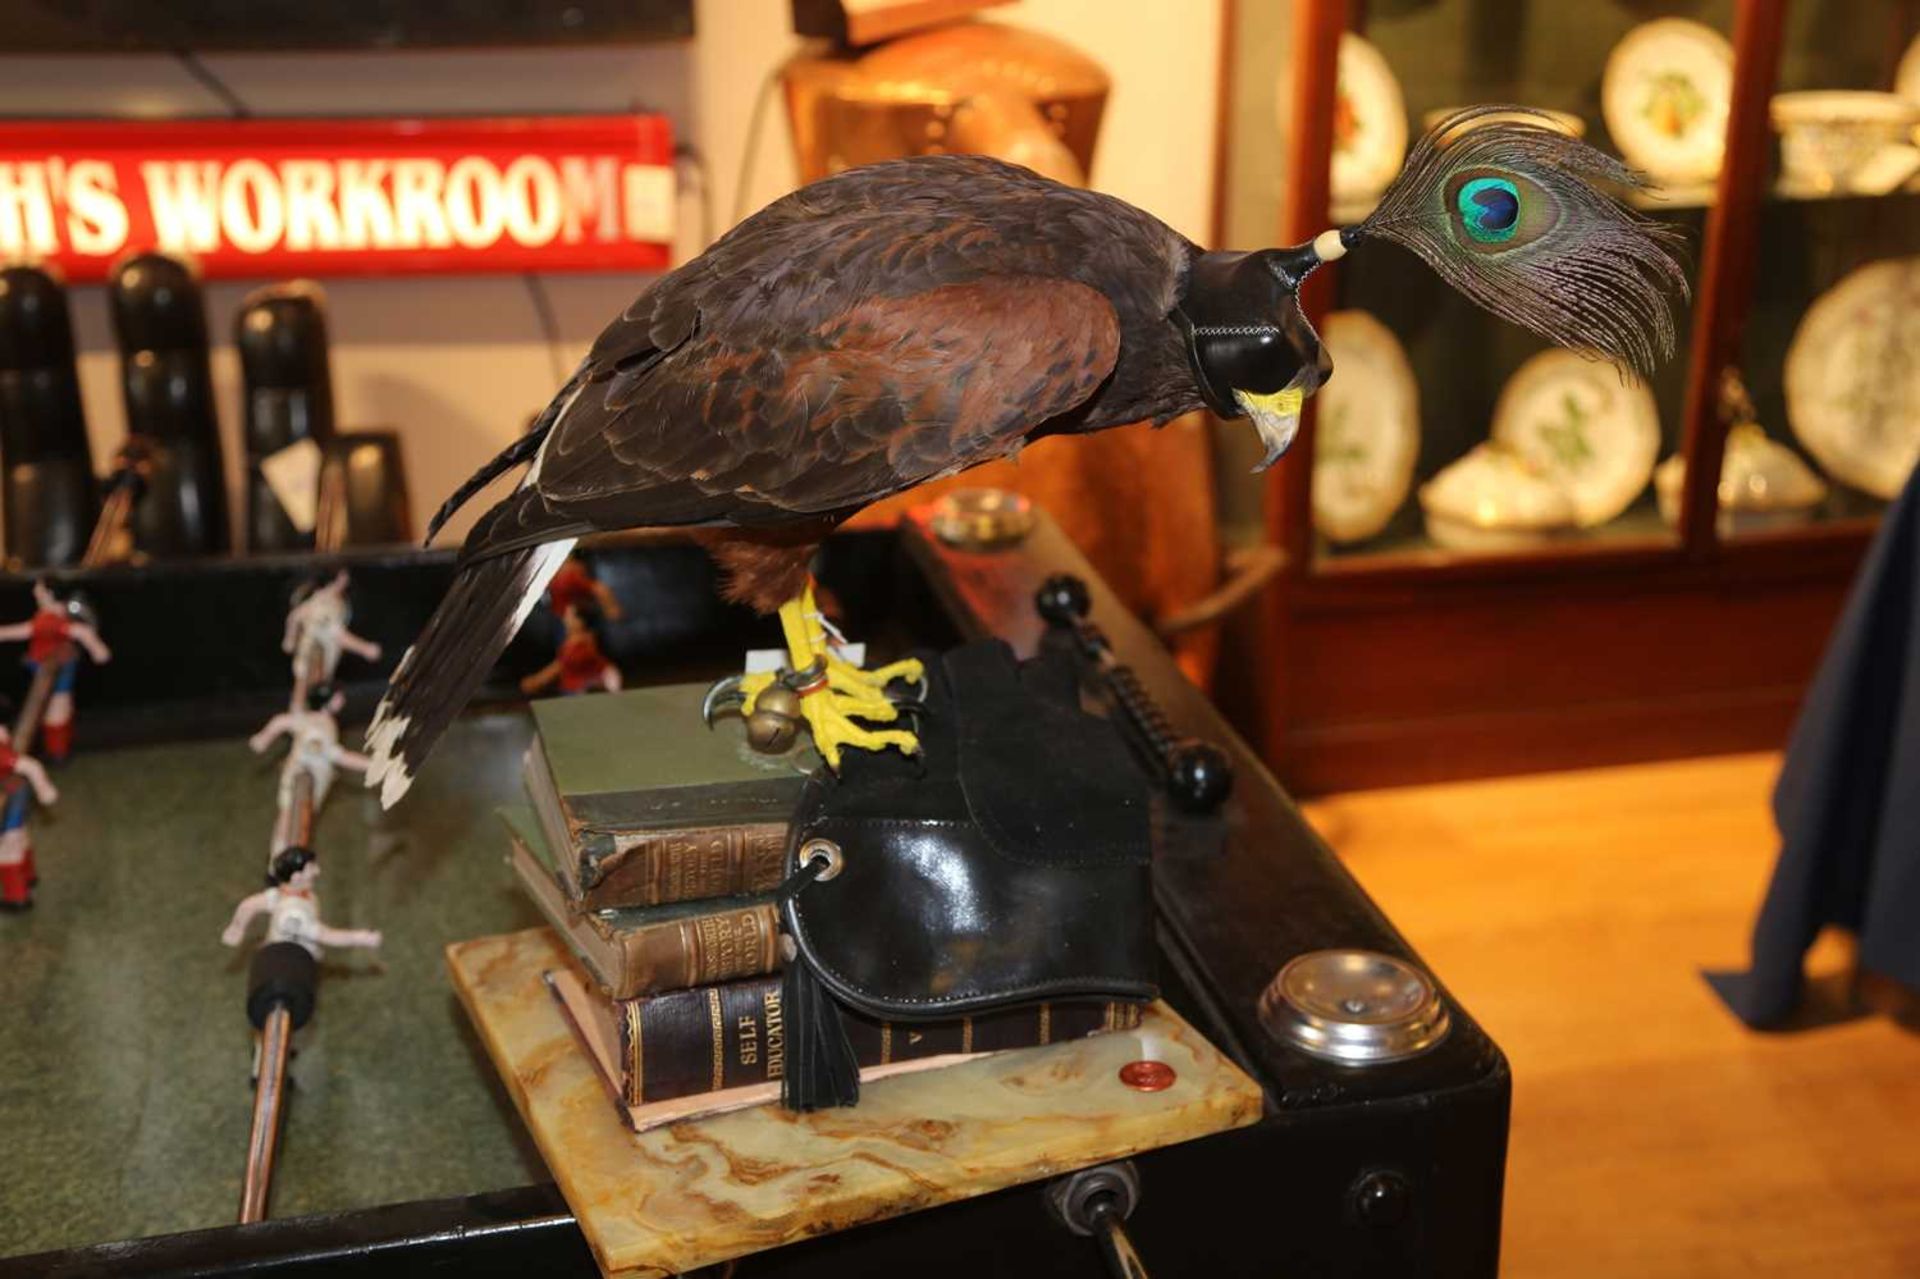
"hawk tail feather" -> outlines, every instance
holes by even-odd
[[[486,677],[526,619],[575,543],[568,538],[472,560],[460,566],[449,590],[413,646],[403,655],[367,732],[366,747],[372,762],[366,772],[366,785],[379,789],[382,807],[390,807],[402,797],[436,742]]]
[[[440,530],[458,509],[500,475],[516,466],[531,461],[538,453],[557,419],[548,416],[514,441],[465,481],[442,503],[429,522],[423,545],[430,545]]]

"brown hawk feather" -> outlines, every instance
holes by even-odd
[[[1033,437],[1168,419],[1201,407],[1181,331],[1172,321],[1197,248],[1135,207],[980,156],[937,156],[890,162],[840,174],[779,199],[645,291],[607,330],[533,428],[539,443],[518,442],[472,479],[436,516],[434,527],[491,478],[533,457],[519,488],[481,518],[467,537],[453,588],[393,677],[369,737],[384,801],[391,802],[523,622],[571,539],[594,530],[686,526],[715,550],[730,574],[729,593],[767,609],[791,592],[812,542],[858,508],[931,478],[1012,453]]]
[[[1198,404],[1177,334],[1167,322],[1192,245],[1132,206],[980,157],[932,157],[852,171],[779,200],[646,292],[603,334],[550,413],[552,426],[527,484],[477,524],[462,552],[469,559],[595,529],[703,525],[757,526],[850,512],[911,485],[1015,450],[1032,435],[1172,416]]]

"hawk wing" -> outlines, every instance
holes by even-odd
[[[1057,239],[1036,238],[1026,249],[973,219],[930,208],[787,222],[760,237],[750,261],[732,263],[724,241],[691,281],[668,277],[606,332],[566,393],[537,465],[522,488],[475,527],[466,554],[480,556],[592,529],[706,524],[767,525],[847,511],[912,485],[1017,449],[1031,429],[1084,403],[1115,369],[1121,324],[1103,292],[1054,272]]]

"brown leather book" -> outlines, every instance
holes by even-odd
[[[510,861],[522,887],[607,996],[618,999],[772,973],[780,966],[778,909],[769,897],[746,897],[674,904],[656,907],[598,911],[577,909],[564,893],[540,830],[529,809],[519,806],[499,810],[513,846]]]
[[[588,697],[549,699],[533,704],[537,734],[522,765],[525,788],[556,856],[556,868],[566,892],[583,910],[639,907],[768,891],[781,879],[791,809],[816,758],[805,747],[782,757],[760,756],[748,747],[739,721],[724,718],[709,729],[701,721],[705,685],[676,685]]]
[[[548,981],[619,1103],[631,1109],[704,1094],[754,1092],[747,1105],[776,1096],[785,1065],[785,1033],[778,977],[749,979],[627,1000],[596,999],[571,971],[549,972]],[[1140,1025],[1142,1005],[1117,1002],[1078,1001],[1036,1004],[972,1017],[913,1023],[886,1023],[841,1010],[863,1080],[893,1073],[912,1064],[1034,1046]]]

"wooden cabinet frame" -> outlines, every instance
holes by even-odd
[[[1739,0],[1733,36],[1736,58],[1726,153],[1702,244],[1682,424],[1687,477],[1678,538],[1611,539],[1508,554],[1457,555],[1436,551],[1329,558],[1315,555],[1311,502],[1314,402],[1309,399],[1293,452],[1267,479],[1266,535],[1285,555],[1285,568],[1265,597],[1258,637],[1226,682],[1247,691],[1250,723],[1281,779],[1306,792],[1780,746],[1874,525],[1869,520],[1818,524],[1725,540],[1716,531],[1716,486],[1726,434],[1715,408],[1718,370],[1736,361],[1753,285],[1758,224],[1773,143],[1767,114],[1781,50],[1786,0]],[[1346,0],[1294,0],[1291,35],[1292,123],[1278,243],[1301,243],[1330,225],[1328,181],[1339,39],[1349,22]],[[1302,301],[1317,325],[1333,299],[1337,263],[1311,278]]]

